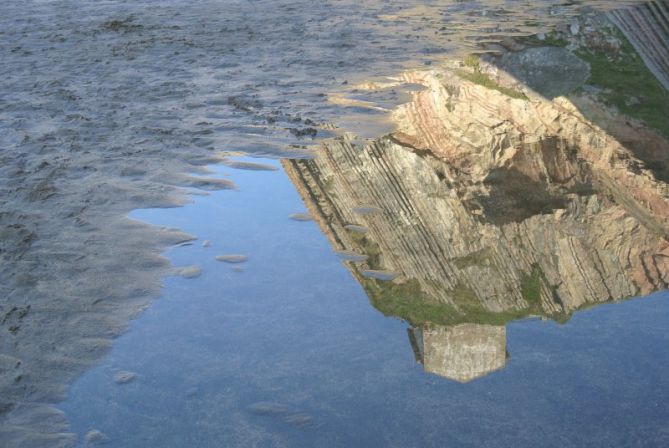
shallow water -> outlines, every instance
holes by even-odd
[[[201,264],[204,273],[198,279],[168,278],[163,297],[152,305],[115,344],[107,360],[78,379],[62,406],[81,440],[93,428],[107,435],[111,447],[175,446],[561,446],[662,446],[669,441],[666,425],[669,414],[668,341],[669,297],[667,293],[579,312],[565,324],[527,318],[507,325],[507,358],[504,368],[465,385],[427,372],[416,362],[407,333],[407,323],[384,316],[370,306],[365,292],[330,247],[314,222],[296,222],[288,217],[304,207],[283,171],[259,173],[215,167],[217,175],[228,174],[240,189],[195,198],[193,204],[177,209],[136,211],[132,216],[159,225],[177,226],[200,237],[193,245],[173,248],[167,253],[175,265]],[[239,270],[213,259],[218,253],[241,253],[250,258]],[[117,385],[113,376],[119,371],[135,372],[135,381]],[[202,240],[211,240],[211,247],[201,247]]]
[[[621,39],[612,31],[597,35],[602,17],[595,13],[642,3],[631,1],[394,1],[201,0],[7,1],[0,6],[0,401],[0,446],[70,446],[70,430],[82,445],[143,446],[663,446],[667,443],[666,371],[666,293],[578,312],[586,307],[664,289],[669,281],[664,197],[669,161],[665,130],[662,89],[637,92],[636,84],[648,85],[648,72],[620,91],[589,81],[592,71],[573,54],[590,47],[616,52]],[[549,111],[559,133],[575,124],[570,119],[582,112],[583,148],[534,124],[530,101]],[[418,139],[401,140],[436,116],[444,120],[431,149]],[[656,35],[633,15],[620,19],[636,45]],[[620,158],[595,170],[592,153],[621,141]],[[517,76],[510,87],[481,88],[500,67]],[[516,146],[527,158],[504,155],[486,166],[486,135],[492,128],[495,157]],[[658,76],[664,76],[664,53],[642,48]],[[545,55],[565,61],[559,84]],[[434,95],[436,110],[403,105]],[[452,143],[465,155],[452,160],[438,151]],[[493,61],[482,80],[465,85],[488,61]],[[558,28],[569,44],[544,34]],[[548,99],[573,93],[568,104]],[[648,9],[659,21],[668,10]],[[458,60],[473,51],[488,57]],[[643,66],[641,55],[623,62]]]

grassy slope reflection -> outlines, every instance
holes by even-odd
[[[662,133],[665,137],[669,136],[669,123],[666,118],[669,114],[669,92],[663,87],[663,83],[669,85],[666,59],[668,34],[667,35],[667,2],[649,2],[634,8],[612,12],[605,16],[601,15],[593,25],[593,18],[580,18],[580,28],[584,30],[574,35],[565,27],[560,27],[540,39],[535,36],[519,39],[518,44],[536,48],[550,46],[568,48],[590,66],[586,87],[608,106],[613,107],[628,117],[639,120]],[[635,16],[648,10],[656,11],[647,19],[646,26],[625,23],[627,21],[633,22]],[[647,40],[651,49],[640,45],[639,40]],[[652,67],[647,66],[644,61],[648,61]],[[605,21],[604,17],[609,17],[611,21]],[[514,67],[508,67],[513,74]],[[655,63],[652,58],[660,58]],[[602,121],[599,125],[607,125]]]

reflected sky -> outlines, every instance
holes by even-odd
[[[167,278],[163,295],[116,342],[108,359],[85,374],[73,386],[69,397],[61,406],[82,441],[89,430],[98,429],[108,438],[111,447],[256,446],[624,446],[643,439],[643,446],[664,446],[669,438],[667,430],[669,389],[667,335],[669,304],[667,293],[579,312],[565,324],[530,318],[507,325],[507,349],[510,355],[504,368],[464,385],[426,372],[416,361],[404,321],[385,317],[369,305],[366,294],[314,223],[289,219],[305,208],[283,170],[259,172],[216,167],[216,174],[233,180],[240,189],[193,197],[194,203],[183,208],[136,211],[132,217],[161,225],[178,227],[199,237],[192,245],[173,248],[167,254],[176,266],[198,264],[204,269],[199,279]],[[247,254],[249,261],[235,266],[214,260],[216,255]],[[114,381],[118,372],[136,372],[136,379],[122,385]],[[277,161],[254,160],[278,166]],[[201,247],[204,240],[211,240],[210,247]]]

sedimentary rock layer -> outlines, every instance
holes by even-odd
[[[665,0],[659,0],[643,3],[633,8],[614,10],[608,13],[610,20],[615,23],[633,45],[648,67],[667,90],[669,90],[669,3]]]
[[[632,151],[589,121],[567,99],[519,98],[464,80],[452,71],[407,73],[405,81],[423,84],[427,89],[415,94],[413,101],[394,112],[399,131],[362,148],[345,139],[330,144],[313,160],[285,162],[287,171],[336,249],[363,252],[369,258],[351,268],[356,272],[378,268],[399,273],[394,284],[417,282],[424,301],[452,306],[463,320],[481,320],[481,313],[539,313],[563,316],[584,305],[651,292],[666,286],[669,263],[667,185],[656,177]],[[642,144],[651,131],[620,122],[629,140]],[[381,211],[362,215],[353,210],[364,205]],[[367,230],[364,234],[352,231],[351,223]],[[663,139],[652,140],[668,149]]]

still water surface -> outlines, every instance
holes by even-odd
[[[385,317],[371,306],[365,293],[313,222],[299,222],[288,218],[305,207],[283,171],[249,171],[215,167],[216,176],[229,176],[240,188],[196,198],[185,208],[136,211],[132,217],[159,225],[176,226],[200,237],[193,245],[173,248],[167,253],[175,266],[201,264],[204,273],[198,279],[168,278],[162,298],[153,304],[115,344],[110,356],[99,366],[86,373],[72,387],[69,398],[61,405],[81,439],[92,428],[104,433],[113,447],[254,446],[501,446],[664,446],[669,440],[669,409],[668,344],[669,302],[666,293],[578,312],[565,324],[531,318],[507,324],[507,358],[505,367],[471,382],[462,383],[428,373],[417,363],[403,321]],[[248,262],[234,266],[214,260],[215,254],[248,254]],[[136,373],[134,381],[117,385],[114,375],[126,371]],[[211,247],[201,247],[202,240],[211,240]],[[262,161],[280,167],[277,161]]]

